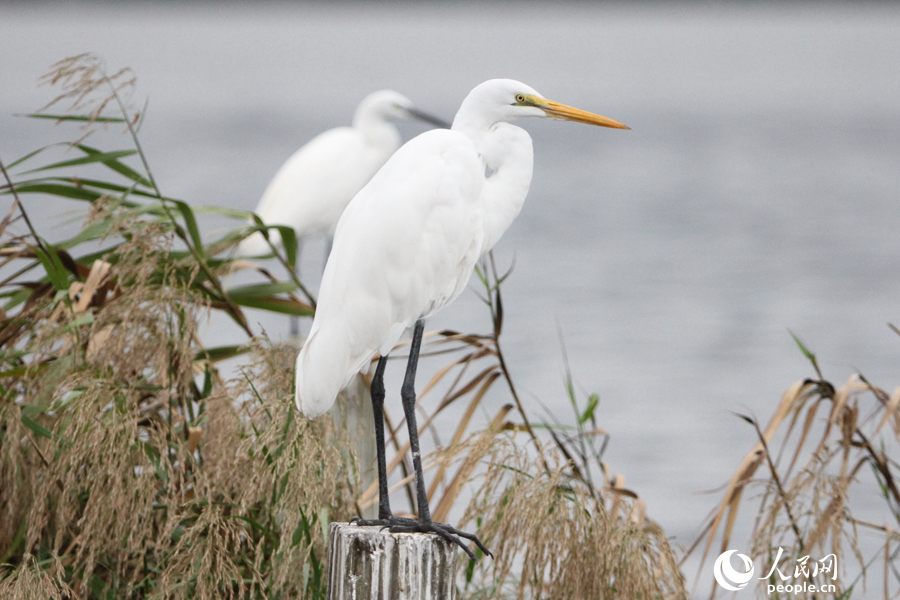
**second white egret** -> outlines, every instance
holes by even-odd
[[[521,117],[547,117],[628,130],[617,121],[551,101],[521,82],[499,78],[476,86],[463,101],[450,130],[427,131],[403,145],[352,200],[337,225],[333,248],[325,267],[314,323],[296,362],[296,406],[311,419],[330,409],[341,389],[380,352],[371,387],[378,457],[379,487],[379,518],[359,523],[385,526],[396,532],[432,532],[460,545],[474,561],[474,553],[460,540],[460,536],[476,543],[486,554],[490,554],[477,537],[431,520],[423,479],[415,413],[415,373],[425,320],[456,298],[465,287],[477,261],[497,243],[521,209],[531,182],[533,162],[532,140],[526,131],[508,122]],[[383,375],[389,351],[411,329],[412,341],[401,397],[406,418],[416,479],[418,519],[394,517],[389,504],[384,445],[383,405],[384,395]]]
[[[362,100],[355,111],[352,126],[334,128],[319,134],[288,158],[265,189],[255,212],[266,225],[285,225],[294,228],[298,239],[319,234],[331,236],[346,205],[401,145],[400,133],[392,121],[416,119],[441,127],[449,127],[446,123],[417,109],[409,99],[396,91],[382,90],[371,93]],[[237,253],[241,256],[257,256],[271,253],[271,248],[260,232],[247,236],[240,244]],[[276,229],[267,234],[276,247],[282,244],[281,236]]]

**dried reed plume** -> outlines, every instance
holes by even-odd
[[[197,343],[197,327],[209,304],[179,278],[189,267],[173,259],[169,248],[173,237],[151,224],[134,221],[127,242],[94,263],[83,281],[74,280],[65,294],[57,294],[49,285],[33,289],[22,310],[2,323],[7,360],[3,402],[0,406],[0,507],[0,548],[8,549],[2,560],[20,564],[5,582],[16,595],[44,580],[34,574],[36,560],[59,587],[75,597],[89,597],[109,587],[129,596],[220,598],[265,597],[280,590],[300,594],[320,584],[303,567],[325,554],[319,520],[350,515],[352,505],[347,461],[334,441],[341,438],[328,421],[295,420],[290,391],[290,370],[283,367],[292,350],[256,343],[245,377],[223,383]],[[90,273],[105,272],[92,286]]]
[[[800,570],[804,580],[817,586],[835,585],[837,598],[860,594],[866,597],[900,598],[900,571],[897,566],[900,542],[896,527],[900,524],[900,463],[900,387],[890,394],[868,382],[862,375],[854,375],[839,389],[823,378],[815,356],[795,337],[800,348],[812,364],[817,376],[798,382],[786,391],[765,428],[761,428],[754,417],[740,416],[752,426],[758,441],[744,458],[725,489],[722,500],[705,530],[704,559],[712,548],[717,534],[721,531],[720,552],[733,545],[731,539],[745,492],[754,489],[759,505],[753,527],[751,554],[764,559],[765,571],[780,558],[779,569],[787,577],[796,577],[795,565],[807,565],[808,576]],[[882,511],[875,519],[863,520],[854,515],[853,500],[876,489],[883,500]],[[813,573],[812,563],[833,554],[839,571]],[[759,582],[759,595],[764,597],[768,585],[785,583],[776,572]],[[873,574],[882,582],[878,593],[866,586]],[[822,597],[815,592],[799,592],[790,597]]]

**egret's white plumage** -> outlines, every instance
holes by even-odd
[[[474,88],[461,105],[450,130],[427,131],[402,146],[352,200],[337,223],[333,246],[322,280],[315,318],[309,335],[296,361],[296,406],[309,417],[319,416],[329,409],[341,389],[380,352],[384,356],[409,328],[449,304],[464,288],[478,259],[494,246],[519,213],[531,182],[533,159],[531,138],[524,130],[508,122],[522,116],[551,117],[612,127],[626,128],[615,121],[547,100],[527,85],[511,80],[490,80]]]
[[[440,121],[417,110],[409,99],[395,91],[383,90],[367,95],[357,107],[351,126],[334,128],[318,135],[294,153],[280,168],[265,190],[255,212],[266,225],[286,225],[294,228],[299,238],[320,234],[331,236],[344,209],[354,196],[401,145],[401,135],[392,121],[417,118],[437,125],[444,125]],[[242,256],[269,254],[272,250],[260,233],[254,233],[241,242],[237,253]],[[276,246],[282,244],[278,230],[270,230],[269,237]]]

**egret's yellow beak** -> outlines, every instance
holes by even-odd
[[[581,123],[621,129],[630,129],[630,128],[614,120],[599,115],[542,98],[535,98],[532,99],[534,106],[543,110],[549,117]]]

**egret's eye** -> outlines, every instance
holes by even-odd
[[[525,96],[522,94],[517,94],[515,97],[516,101],[519,103],[523,103],[525,100]]]

